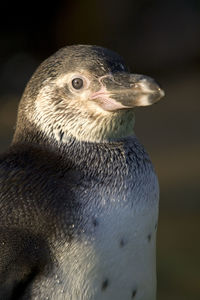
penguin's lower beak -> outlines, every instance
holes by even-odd
[[[109,111],[114,111],[122,109],[131,109],[137,106],[146,106],[151,105],[160,100],[164,96],[164,92],[153,79],[147,76],[134,74],[120,73],[115,74],[101,77],[99,81],[101,85],[101,89],[92,95],[91,99],[96,101],[104,110]]]

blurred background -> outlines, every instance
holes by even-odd
[[[23,1],[1,3],[0,20],[1,48],[0,46],[0,152],[5,151],[10,144],[14,130],[18,103],[27,82],[34,71],[41,61],[63,46],[77,43],[101,45],[116,51],[124,57],[132,72],[141,73],[151,76],[159,82],[166,93],[166,97],[157,104],[151,107],[136,109],[136,121],[135,130],[140,140],[145,146],[151,157],[159,177],[161,192],[157,255],[158,283],[158,300],[200,300],[200,294],[200,169],[200,126],[199,122],[200,104],[200,0],[170,0],[166,1],[152,0],[93,0],[59,1],[55,2],[35,1],[21,2]]]

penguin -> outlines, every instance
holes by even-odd
[[[153,79],[147,76],[130,73],[123,59],[117,53],[99,46],[87,45],[73,45],[62,48],[42,63],[35,72],[26,87],[19,105],[16,127],[12,143],[8,150],[0,156],[0,299],[5,300],[113,300],[156,300],[156,231],[158,219],[159,191],[158,180],[148,154],[138,140],[134,132],[134,108],[140,106],[148,106],[158,101],[164,96],[164,92]]]

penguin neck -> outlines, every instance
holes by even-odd
[[[58,142],[61,141],[64,143],[70,138],[74,138],[78,141],[82,142],[103,143],[116,142],[126,137],[134,135],[134,126],[135,120],[133,111],[129,110],[115,113],[104,116],[100,115],[91,119],[90,118],[86,119],[81,116],[74,122],[70,123],[65,126],[61,129],[52,128],[55,136],[55,137]]]
[[[46,137],[42,132],[28,132],[27,129],[23,132],[25,136],[16,136],[13,142],[13,149],[23,151],[32,155],[36,156],[36,159],[42,160],[46,165],[54,163],[57,169],[61,168],[66,170],[70,169],[79,170],[86,176],[92,176],[101,179],[110,178],[117,172],[129,174],[129,168],[138,168],[138,166],[144,167],[149,160],[148,156],[144,150],[143,146],[140,144],[135,135],[107,142],[94,142],[80,141],[73,137],[69,137],[64,143],[61,141],[59,142],[52,138]]]
[[[53,136],[49,138],[43,132],[32,129],[31,131],[29,127],[15,135],[12,144],[13,147],[23,146],[23,148],[32,149],[36,148],[43,153],[52,153],[53,156],[60,158],[63,162],[65,161],[70,162],[74,165],[80,165],[84,166],[84,163],[94,161],[98,162],[104,166],[107,159],[117,161],[120,155],[121,160],[125,159],[125,151],[129,148],[133,151],[137,152],[139,144],[135,135],[133,134],[129,136],[121,138],[113,139],[106,141],[99,142],[81,141],[71,136],[70,136],[63,141],[57,141]]]
[[[62,124],[53,120],[49,121],[49,120],[42,122],[36,121],[34,118],[30,119],[22,114],[22,113],[18,115],[17,125],[12,144],[20,142],[23,143],[34,143],[43,145],[49,142],[49,146],[54,145],[56,142],[58,145],[67,144],[69,140],[76,140],[80,142],[101,143],[107,143],[120,141],[127,137],[134,136],[134,130],[135,118],[132,110],[125,110],[120,112],[112,113],[105,115],[99,115],[86,118],[79,114],[76,118],[70,118],[70,114],[66,119],[67,121]]]
[[[15,134],[11,146],[19,145],[23,145],[28,147],[32,146],[38,148],[45,149],[45,151],[54,152],[58,153],[62,155],[72,150],[74,151],[73,155],[76,155],[77,151],[83,154],[86,151],[101,149],[114,149],[120,147],[128,142],[136,139],[133,129],[129,135],[123,137],[109,136],[108,138],[100,140],[95,140],[89,141],[91,140],[78,139],[71,135],[64,134],[60,138],[60,140],[56,139],[55,138],[53,133],[49,138],[44,132],[37,130],[33,128],[31,130],[28,128],[24,128],[23,132]]]
[[[43,122],[44,128],[37,123],[37,124],[27,118],[21,114],[19,116],[16,131],[13,140],[12,145],[20,144],[28,148],[36,148],[45,153],[50,153],[61,158],[61,160],[69,162],[73,165],[81,164],[83,166],[88,160],[86,161],[85,157],[93,158],[95,160],[99,160],[99,163],[105,166],[104,159],[118,160],[116,153],[121,153],[125,158],[124,145],[131,145],[132,149],[136,147],[132,142],[135,138],[133,129],[135,120],[133,111],[127,111],[129,110],[118,113],[113,113],[110,117],[106,119],[102,117],[101,119],[94,118],[92,128],[83,123],[82,127],[78,126],[81,118],[75,119],[74,126],[62,127],[62,131],[60,128],[56,128],[56,122],[47,123]],[[75,127],[76,130],[72,131]]]

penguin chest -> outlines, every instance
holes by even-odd
[[[158,207],[157,203],[145,206],[145,209],[139,209],[126,205],[123,206],[119,201],[109,206],[94,217],[93,211],[94,207],[84,212],[92,217],[86,224],[82,234],[75,236],[72,242],[66,245],[60,249],[59,265],[60,270],[57,274],[61,279],[62,285],[63,299],[56,295],[57,299],[86,300],[109,300],[113,299],[118,300],[134,299],[141,300],[155,300],[156,296],[156,270],[155,253],[156,231],[158,212]]]

